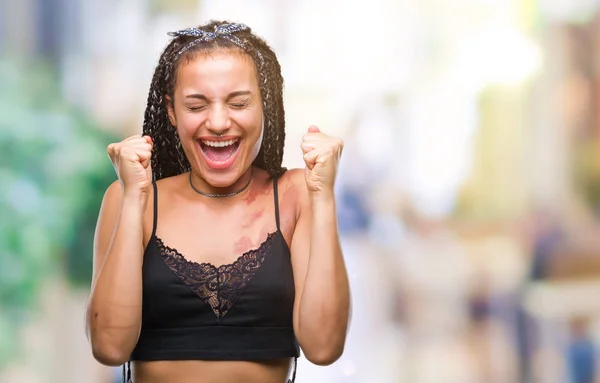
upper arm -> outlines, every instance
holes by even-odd
[[[122,196],[122,187],[120,181],[116,180],[107,189],[104,195],[101,206],[95,230],[93,250],[93,269],[92,284],[94,284],[103,263],[112,239],[119,214]]]
[[[302,295],[307,272],[310,250],[310,243],[312,219],[312,213],[310,208],[308,191],[304,177],[304,170],[294,171],[290,170],[290,179],[297,191],[296,206],[296,224],[292,236],[290,251],[294,278],[295,290],[294,313],[293,318],[295,331],[298,331],[299,313],[299,305]]]

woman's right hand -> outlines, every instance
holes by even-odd
[[[150,163],[153,145],[151,137],[147,136],[134,135],[125,139],[121,142],[109,144],[107,148],[107,153],[120,180],[125,193],[141,193],[148,194],[152,181],[152,173]]]

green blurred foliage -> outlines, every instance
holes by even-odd
[[[91,277],[93,232],[103,193],[115,176],[105,152],[106,145],[117,139],[102,130],[83,114],[67,104],[61,98],[58,80],[52,68],[39,61],[30,60],[26,62],[0,60],[0,184],[2,188],[0,195],[0,369],[19,355],[19,330],[43,295],[44,279],[67,276],[73,287],[88,287]]]

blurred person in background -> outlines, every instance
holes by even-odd
[[[566,234],[560,224],[560,220],[556,214],[542,209],[532,211],[529,224],[525,226],[525,246],[531,252],[531,256],[528,274],[519,289],[519,295],[525,294],[529,286],[533,283],[549,278],[549,269],[559,247],[563,245],[566,239]],[[532,366],[536,353],[536,345],[540,342],[539,335],[539,324],[527,311],[525,307],[519,305],[516,309],[515,343],[519,364],[519,380],[525,382],[531,379],[534,373]]]
[[[334,363],[343,353],[349,316],[349,283],[338,237],[334,196],[334,182],[343,145],[340,139],[326,135],[311,125],[301,143],[306,169],[287,170],[281,166],[285,133],[282,74],[276,55],[267,44],[244,25],[213,21],[203,26],[177,31],[161,56],[151,83],[142,134],[108,146],[108,153],[119,179],[106,190],[98,220],[94,248],[94,273],[87,311],[87,331],[95,358],[104,365],[123,366],[123,378],[138,383],[173,382],[209,382],[281,383],[287,379],[292,359],[296,363],[301,348],[308,361],[320,366]],[[130,360],[134,366],[131,378]],[[290,381],[295,381],[295,368]]]
[[[591,336],[589,323],[591,318],[576,318],[571,321],[571,338],[566,350],[567,354],[567,364],[570,378],[572,383],[594,383],[596,380],[596,365],[597,355],[596,346]]]

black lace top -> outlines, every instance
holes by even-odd
[[[139,340],[129,360],[260,360],[299,357],[299,348],[294,335],[293,324],[294,281],[288,246],[280,230],[277,185],[277,180],[273,181],[277,230],[269,235],[259,247],[243,254],[232,263],[217,267],[210,263],[198,263],[187,260],[183,254],[168,246],[156,236],[157,216],[157,189],[154,183],[154,223],[153,232],[144,255],[142,326]]]

